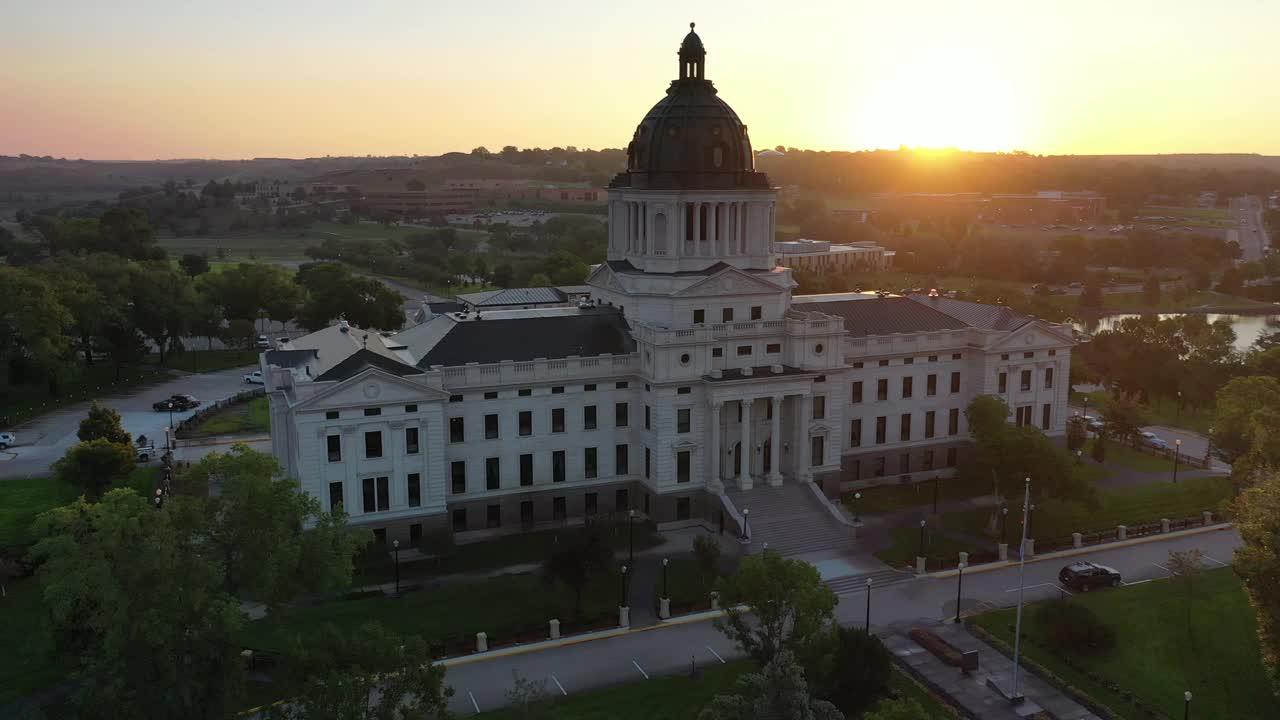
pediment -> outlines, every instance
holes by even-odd
[[[369,369],[342,381],[309,397],[294,407],[295,412],[322,408],[331,409],[346,407],[380,405],[407,402],[421,403],[446,400],[449,395],[440,390],[416,383],[374,368]]]
[[[701,297],[724,296],[747,294],[776,294],[785,290],[769,282],[757,278],[736,268],[729,267],[676,293],[675,297]]]
[[[1031,348],[1051,346],[1074,345],[1074,339],[1069,335],[1038,321],[1032,321],[1015,330],[992,345],[989,349],[1008,349]]]
[[[617,292],[625,292],[625,290],[610,267],[607,263],[603,263],[598,266],[596,270],[589,275],[586,281],[587,285]]]

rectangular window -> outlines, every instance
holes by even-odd
[[[532,411],[520,411],[518,417],[518,432],[520,436],[530,436],[532,433]]]
[[[887,416],[879,416],[876,420],[876,444],[884,444],[886,441]]]
[[[712,350],[712,358],[721,358],[723,355],[723,348],[718,347],[714,347]]]
[[[909,413],[903,413],[900,418],[900,441],[905,442],[911,440],[911,435],[912,415]]]
[[[677,387],[677,395],[686,395],[691,394],[692,388],[688,386]]]
[[[489,391],[484,393],[484,399],[489,400],[498,399],[498,391]]]
[[[722,322],[727,323],[733,321],[734,317],[734,309],[730,307],[722,308]]]
[[[450,442],[457,443],[465,441],[464,424],[464,417],[451,417],[449,420]]]
[[[565,481],[566,475],[566,451],[562,450],[558,450],[552,452],[552,459],[553,481],[557,483]]]
[[[375,479],[371,477],[362,479],[362,511],[365,513],[371,513],[376,511],[376,502]]]
[[[754,320],[758,320],[762,319],[762,306],[751,306],[750,311],[750,319]]]
[[[381,408],[366,408],[362,411],[365,417],[380,416],[381,414]]]
[[[340,462],[342,458],[341,449],[341,435],[327,435],[327,453],[329,462]]]
[[[888,379],[879,379],[877,382],[877,401],[886,401],[888,398]]]
[[[467,517],[465,508],[457,508],[452,511],[452,528],[454,532],[465,532],[467,529]]]
[[[405,434],[406,452],[411,455],[420,453],[419,438],[419,428],[413,427],[405,428]]]
[[[530,528],[534,523],[534,505],[532,500],[525,500],[520,503],[519,509],[520,511],[520,523],[523,528]]]
[[[551,417],[552,433],[561,433],[565,432],[565,410],[562,408],[554,408],[551,412]]]
[[[326,411],[326,419],[331,420],[339,419],[340,415],[340,411]]]
[[[825,396],[819,395],[813,397],[812,412],[812,419],[825,419]]]
[[[451,464],[451,494],[463,494],[467,492],[466,483],[465,461],[453,461]]]
[[[878,366],[881,367],[887,367],[889,364],[889,360],[885,359],[883,359],[878,361]]]
[[[1007,372],[1000,372],[998,375],[998,393],[1003,394],[1007,392]]]
[[[914,358],[912,357],[908,357],[903,360],[903,364],[906,365],[910,365],[914,364]]]
[[[736,354],[741,357],[742,356],[750,356],[752,353],[752,346],[748,345],[745,345],[736,347]]]
[[[954,353],[951,357],[952,360],[961,360],[963,356],[962,357],[962,353]]]
[[[1035,354],[1034,351],[1027,351],[1023,353],[1024,359],[1033,359]]]
[[[651,429],[651,408],[646,404],[644,407],[644,428],[647,430]]]
[[[911,472],[910,467],[910,453],[901,453],[899,460],[899,474],[906,474]]]
[[[923,470],[929,471],[934,469],[934,452],[931,448],[923,452]]]
[[[378,431],[365,432],[365,458],[378,458],[382,457],[382,433]]]
[[[858,418],[851,420],[850,426],[850,447],[859,447],[861,444],[862,420]]]
[[[588,479],[593,479],[598,476],[597,467],[597,449],[593,447],[584,449],[584,477]]]
[[[464,398],[463,394],[454,394],[449,396],[449,403],[454,403],[463,402]]]
[[[926,439],[935,437],[935,427],[936,411],[930,410],[925,413],[924,435]]]
[[[677,498],[676,515],[676,520],[688,520],[691,515],[691,502],[689,497],[682,497]]]
[[[628,381],[619,381],[615,383],[615,389],[626,389],[630,386]]]
[[[627,402],[615,403],[615,427],[624,428],[629,426],[629,406]]]
[[[1032,387],[1032,370],[1022,370],[1020,378],[1020,388],[1022,392],[1030,391]]]
[[[771,354],[777,354],[781,352],[781,347],[779,343],[770,343],[766,345],[766,353]]]
[[[520,472],[520,486],[529,486],[533,485],[533,454],[521,454],[519,462]]]
[[[344,506],[344,487],[341,481],[329,482],[329,502],[331,511],[339,509]]]
[[[500,465],[499,458],[495,457],[486,458],[485,463],[486,490],[496,490],[500,488]]]
[[[651,451],[647,446],[644,451],[644,473],[646,478],[651,478]]]
[[[955,467],[957,460],[957,448],[947,448],[946,461],[946,467]]]
[[[387,510],[390,508],[389,493],[389,477],[377,477],[377,506],[379,511]]]
[[[594,392],[598,389],[596,384],[586,384],[582,387],[584,392]]]
[[[854,369],[862,369],[864,366],[863,362],[856,362],[852,365]]]
[[[1055,370],[1051,367],[1045,369],[1044,374],[1044,389],[1052,389],[1054,377],[1053,376]]]
[[[418,404],[408,404],[404,406],[404,413],[408,414],[418,413]]]
[[[597,493],[593,492],[589,492],[584,495],[584,515],[592,516],[598,513],[598,500]]]
[[[874,467],[874,477],[884,477],[886,472],[886,458],[883,456],[879,456],[876,460]]]
[[[937,393],[937,374],[930,374],[927,376],[926,387],[926,392],[927,396],[935,396]]]
[[[486,527],[492,529],[501,527],[501,508],[500,504],[489,504],[486,509]]]
[[[595,405],[589,405],[583,407],[583,430],[593,430],[597,429],[597,409]]]
[[[532,390],[528,388],[523,388],[518,390],[518,397],[528,397],[532,395]]]
[[[1020,427],[1031,423],[1031,406],[1027,406],[1018,406],[1015,410],[1016,425]]]
[[[933,362],[938,362],[938,358],[939,359],[937,355],[931,355],[929,356],[928,357],[928,362],[935,363]]]
[[[419,507],[421,504],[421,475],[418,473],[411,473],[407,475],[407,491],[408,505],[411,507]]]
[[[948,434],[953,436],[958,434],[959,416],[959,409],[953,408],[949,410],[948,421]]]
[[[863,402],[863,384],[860,380],[852,383],[851,390],[851,403],[857,404]]]
[[[551,394],[563,394],[565,389],[564,386],[553,386],[551,389]]]
[[[679,408],[677,411],[677,433],[689,433],[691,430],[691,408]]]
[[[701,324],[705,323],[705,309],[693,309],[693,324]]]
[[[557,496],[553,498],[553,521],[562,522],[567,519],[567,504],[565,496]]]
[[[689,451],[679,451],[677,454],[677,483],[688,483],[691,479],[691,455]]]
[[[951,372],[950,385],[950,393],[960,393],[960,372]]]
[[[485,414],[484,419],[485,439],[497,439],[499,436],[499,422],[497,414]]]
[[[913,393],[913,377],[902,377],[902,399],[911,398]]]
[[[619,444],[615,446],[615,475],[625,475],[629,474],[629,445],[625,444]]]
[[[819,435],[811,437],[811,466],[816,467],[823,465],[825,461],[824,454],[824,437]]]
[[[1049,430],[1051,425],[1051,405],[1047,403],[1042,405],[1042,418],[1041,425],[1043,430]]]

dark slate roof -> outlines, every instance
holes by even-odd
[[[455,301],[439,301],[427,303],[427,307],[433,314],[442,314],[462,311],[465,307],[462,303]]]
[[[909,296],[910,300],[959,320],[969,326],[978,328],[1003,331],[1014,330],[1031,321],[1031,318],[1002,305],[988,305],[941,297],[929,297],[925,295],[916,294]]]
[[[554,287],[530,287],[528,288],[511,288],[500,291],[474,304],[478,307],[488,307],[512,305],[559,303],[567,300],[566,294]]]
[[[838,316],[844,319],[846,332],[853,337],[902,333],[929,332],[967,328],[966,322],[905,297],[884,297],[835,301],[792,304],[793,309],[809,312],[817,312]]]
[[[284,368],[293,368],[303,366],[318,356],[318,351],[313,349],[304,349],[302,350],[269,350],[264,353],[267,365],[272,365]]]
[[[749,376],[743,374],[742,369],[735,368],[722,370],[722,376],[718,378],[708,375],[703,378],[709,382],[719,382],[749,380],[766,380],[770,378],[791,377],[799,375],[817,376],[821,371],[806,370],[784,365],[781,373],[773,373],[771,366],[757,366],[752,368],[753,374]]]
[[[315,381],[334,381],[348,379],[371,367],[399,376],[422,374],[422,370],[410,365],[366,349],[359,349],[352,354],[317,377]]]
[[[418,362],[418,367],[445,366],[459,366],[472,362],[484,364],[507,360],[526,361],[538,358],[553,359],[575,356],[589,357],[604,354],[625,355],[634,351],[635,344],[623,315],[614,308],[596,308],[575,313],[517,318],[468,320],[457,322]]]

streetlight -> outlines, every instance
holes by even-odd
[[[664,557],[662,561],[663,571],[663,598],[669,598],[668,589],[668,567],[669,559]]]
[[[853,507],[855,515],[854,520],[855,525],[860,524],[860,519],[858,511],[858,502],[861,497],[861,492],[855,492],[854,496],[854,500]]]
[[[1075,454],[1077,461],[1077,465],[1081,464],[1082,458],[1082,449],[1076,449]]]
[[[1088,393],[1083,395],[1083,403],[1082,420],[1087,414],[1087,410],[1089,399]],[[1086,432],[1088,432],[1088,428],[1086,423]]]
[[[628,510],[628,527],[629,549],[629,563],[634,563],[634,542],[633,523],[635,515],[635,510],[633,508]]]
[[[627,580],[628,566],[624,565],[621,568],[621,576],[620,599],[619,607],[627,607],[627,601],[626,603],[627,594],[626,590]]]
[[[393,548],[395,572],[395,593],[398,597],[400,593],[400,579],[398,554],[400,542],[397,538],[393,542]]]
[[[742,514],[743,522],[742,535],[742,539],[746,539],[749,535],[749,521],[748,523],[749,508],[744,507]]]
[[[1175,454],[1173,472],[1173,482],[1177,484],[1177,475],[1180,456],[1180,450],[1182,443],[1182,439],[1175,439]]]
[[[1007,505],[1004,505],[1001,510],[1001,518],[1000,541],[1002,543],[1007,543],[1007,520],[1009,509]]]
[[[169,416],[168,428],[173,428],[173,413],[174,405],[171,399],[167,404]]]
[[[872,580],[869,576],[866,580],[866,612],[864,629],[870,635],[869,625],[870,621]]]
[[[156,488],[155,494],[153,502],[156,509],[161,509],[163,502],[163,493],[161,488]]]
[[[1192,699],[1192,692],[1188,690],[1184,692],[1184,720],[1189,720],[1189,706]]]
[[[957,603],[955,621],[958,625],[960,621],[960,613],[961,593],[963,573],[967,563],[963,562],[958,562]]]
[[[918,557],[924,557],[925,547],[926,520],[922,519],[919,523],[920,531],[920,540]]]

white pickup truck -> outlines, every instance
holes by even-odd
[[[16,434],[11,432],[0,432],[0,449],[5,449],[15,444],[16,444]]]
[[[243,381],[248,384],[257,384],[261,385],[265,383],[261,370],[256,370],[243,376]]]

